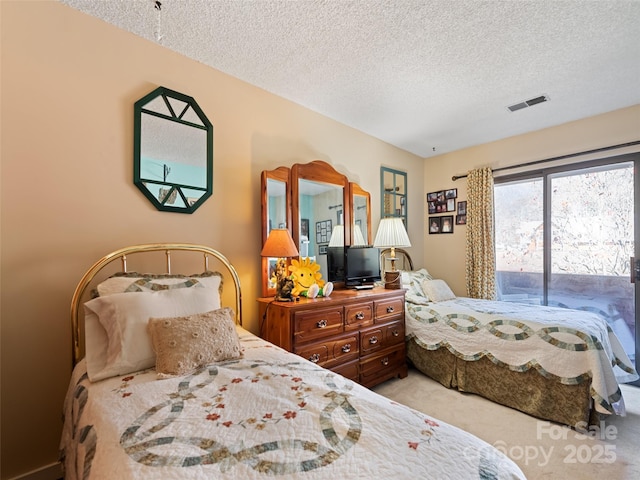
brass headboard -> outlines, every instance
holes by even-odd
[[[407,251],[401,248],[395,248],[396,260],[396,270],[413,270],[413,263],[411,257]],[[387,248],[380,251],[380,261],[381,275],[384,279],[384,274],[386,270],[386,261],[390,258],[391,252],[391,248]]]
[[[148,252],[165,251],[165,273],[171,273],[171,252],[190,252],[203,254],[204,270],[209,270],[209,257],[216,259],[216,266],[223,265],[227,270],[234,283],[235,291],[235,305],[236,323],[242,326],[241,301],[241,290],[239,278],[235,269],[225,256],[213,249],[204,245],[173,243],[159,243],[157,244],[144,244],[125,247],[110,253],[93,264],[82,277],[76,288],[71,301],[71,313],[73,356],[73,366],[82,358],[81,329],[79,317],[87,290],[98,274],[106,267],[119,260],[121,261],[120,271],[127,272],[127,256]]]

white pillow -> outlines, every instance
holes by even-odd
[[[156,291],[181,288],[202,287],[210,288],[222,290],[222,275],[218,272],[206,272],[189,276],[183,275],[161,274],[145,274],[134,272],[127,273],[119,273],[112,276],[100,283],[97,287],[98,296],[104,296],[118,293],[133,292]]]
[[[413,303],[421,303],[423,299],[429,300],[428,299],[423,290],[421,284],[426,279],[430,280],[432,277],[425,268],[414,271],[402,271],[402,282],[403,288],[407,290],[407,298],[411,301],[416,300],[418,301]]]
[[[438,302],[457,298],[445,281],[440,279],[430,280],[426,279],[422,281],[422,288],[426,296],[433,302]]]
[[[85,327],[87,367],[88,377],[92,381],[130,373],[152,367],[155,363],[155,356],[147,329],[149,317],[181,316],[207,312],[220,308],[219,291],[208,288],[181,288],[151,292],[118,293],[94,299],[85,303]]]

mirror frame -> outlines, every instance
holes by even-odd
[[[292,236],[295,244],[299,246],[300,238],[299,188],[299,180],[303,179],[309,181],[332,184],[343,188],[343,206],[349,205],[349,182],[346,176],[338,172],[329,164],[320,160],[316,160],[305,164],[294,164],[291,169],[291,183],[292,227]],[[349,209],[345,207],[343,210],[343,218],[345,229],[345,238],[351,238],[351,213]]]
[[[364,196],[366,200],[367,235],[365,239],[368,245],[372,245],[372,235],[371,212],[371,206],[370,193],[363,189],[356,183],[350,181],[349,186],[350,190],[349,199],[350,200],[349,209],[353,218],[352,222],[355,222],[356,215],[355,206],[355,202],[354,195]],[[355,242],[353,228],[349,237],[349,245],[353,245]]]
[[[291,200],[290,177],[290,170],[286,167],[279,167],[273,170],[265,171],[261,172],[261,217],[262,223],[261,227],[262,241],[261,246],[265,244],[269,233],[268,226],[268,179],[285,182],[286,220],[287,228],[291,234]],[[264,297],[276,295],[276,288],[269,288],[269,258],[261,257],[262,265],[261,269],[262,273],[262,294]],[[291,260],[287,259],[288,263]]]
[[[159,87],[154,90],[139,100],[134,105],[134,183],[158,210],[171,212],[191,214],[198,208],[212,195],[213,189],[213,126],[195,100],[191,97],[164,87]],[[146,114],[191,127],[206,130],[206,187],[194,186],[163,181],[151,181],[141,178],[142,146],[142,118]],[[147,182],[156,185],[165,185],[170,188],[164,200],[160,201],[147,187]],[[170,114],[155,111],[144,107],[157,97],[162,97]],[[202,191],[203,193],[198,200],[190,204],[187,197],[183,192],[182,188]],[[190,106],[203,124],[201,125],[186,120],[182,117],[190,110]],[[166,203],[174,192],[181,197],[183,206],[174,206]],[[171,98],[187,104],[182,112],[174,111],[170,101]]]
[[[299,183],[300,179],[337,185],[343,188],[343,219],[345,227],[345,245],[352,244],[353,229],[351,224],[354,220],[353,209],[354,203],[353,198],[355,194],[365,196],[367,201],[367,218],[368,226],[366,239],[370,245],[373,237],[373,226],[371,222],[371,203],[370,194],[355,183],[349,182],[347,176],[338,172],[329,164],[319,159],[305,164],[296,164],[291,167],[279,167],[273,170],[266,170],[261,173],[261,227],[262,247],[265,243],[268,235],[268,209],[267,184],[269,179],[286,182],[287,204],[287,227],[290,232],[295,243],[299,246],[300,228],[299,197],[300,192]],[[275,289],[268,289],[269,266],[268,259],[262,257],[261,290],[264,297],[275,296]],[[334,287],[339,288],[344,287],[344,282],[334,282]]]

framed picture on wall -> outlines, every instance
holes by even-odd
[[[316,222],[316,243],[320,244],[323,243],[329,243],[332,231],[332,220],[323,220],[325,221]]]
[[[438,234],[440,233],[441,225],[441,217],[429,217],[429,234]]]
[[[308,239],[309,239],[309,219],[303,219],[305,218],[301,219],[301,229],[300,234]]]
[[[450,215],[446,216],[442,216],[441,219],[441,233],[453,233],[453,219],[454,221],[453,215]]]
[[[463,215],[456,215],[456,225],[466,225],[467,219],[467,215],[465,214]]]
[[[460,215],[466,215],[467,211],[467,201],[459,201],[458,203],[457,214]]]

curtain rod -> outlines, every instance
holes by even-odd
[[[594,149],[576,153],[570,154],[539,160],[529,162],[516,165],[503,167],[494,169],[493,172],[511,169],[515,169],[534,165],[542,163],[554,161],[595,153],[636,145],[640,144],[640,141],[632,141],[632,142]],[[467,178],[466,174],[462,175],[456,175],[452,176],[452,180],[455,181],[462,178]]]

